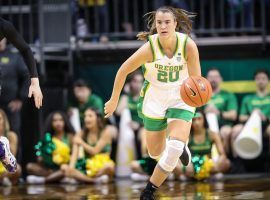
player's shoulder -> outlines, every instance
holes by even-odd
[[[243,97],[243,101],[248,101],[252,99],[257,98],[257,97],[256,93],[252,94],[248,94]]]
[[[223,90],[220,90],[220,94],[231,96],[231,95],[235,96],[236,95],[232,92],[225,90],[221,89]]]

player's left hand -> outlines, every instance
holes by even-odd
[[[18,99],[14,99],[16,100],[12,100],[8,105],[9,109],[10,107],[11,112],[16,112],[20,110],[21,110],[22,106],[22,101]]]
[[[29,88],[28,98],[29,97],[30,99],[33,95],[34,99],[36,108],[38,108],[38,109],[42,106],[42,102],[43,96],[39,85],[39,81],[38,78],[31,78],[31,84]]]
[[[110,99],[107,103],[106,101],[104,108],[105,118],[110,118],[108,117],[112,116],[113,112],[116,110],[117,104],[118,102],[116,100]]]

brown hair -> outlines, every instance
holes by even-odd
[[[185,33],[189,35],[192,29],[192,23],[191,18],[193,18],[197,15],[194,13],[192,13],[182,9],[168,6],[165,6],[160,8],[155,11],[150,12],[144,15],[144,17],[147,17],[147,28],[150,30],[147,32],[139,32],[137,35],[138,40],[141,40],[146,41],[149,35],[151,35],[157,33],[155,21],[156,13],[159,12],[164,12],[162,13],[168,12],[172,13],[177,23],[176,30],[177,31],[183,30]]]
[[[0,115],[2,115],[3,119],[3,123],[4,129],[6,132],[10,131],[10,126],[7,115],[6,114],[4,111],[5,110],[0,109]]]

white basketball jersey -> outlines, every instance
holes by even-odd
[[[162,88],[168,88],[178,86],[180,86],[185,79],[189,76],[188,73],[187,64],[185,56],[185,49],[188,36],[182,33],[176,32],[177,40],[176,49],[172,58],[168,58],[164,53],[157,34],[149,36],[149,41],[152,49],[153,55],[153,62],[144,64],[142,67],[144,72],[144,77],[151,85],[156,86]]]

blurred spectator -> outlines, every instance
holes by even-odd
[[[213,93],[211,99],[207,105],[205,106],[204,111],[206,114],[209,113],[213,113],[217,115],[220,129],[221,139],[222,137],[224,147],[227,153],[229,152],[230,148],[230,140],[232,129],[232,127],[237,118],[237,112],[238,108],[236,96],[234,94],[227,91],[221,89],[222,78],[218,69],[214,68],[209,70],[207,74],[207,78],[209,81],[212,87]]]
[[[90,28],[90,32],[95,33],[100,33],[100,37],[99,38],[100,42],[108,42],[108,37],[104,34],[107,32],[108,32],[106,25],[107,27],[107,20],[106,16],[107,8],[107,4],[106,0],[79,0],[79,7],[82,13],[83,8],[84,10],[85,11],[89,13],[84,13],[84,17],[91,27]],[[85,18],[89,17],[89,19],[87,19]]]
[[[60,166],[64,164],[69,162],[71,145],[74,133],[74,130],[69,121],[65,113],[59,111],[55,111],[50,114],[47,118],[45,124],[44,132],[42,140],[34,147],[38,150],[36,154],[37,156],[37,163],[28,163],[26,168],[29,175],[27,178],[27,182],[30,184],[41,184],[55,182],[59,182],[65,176],[60,169]]]
[[[0,107],[4,110],[8,117],[10,123],[11,129],[18,135],[19,141],[20,144],[20,138],[21,116],[21,110],[23,102],[27,97],[28,93],[27,89],[29,83],[29,75],[28,70],[19,54],[11,52],[9,48],[7,48],[7,41],[5,38],[0,41],[0,56],[1,78],[2,84],[1,82],[2,88],[0,102]],[[20,148],[18,151],[20,152]]]
[[[252,11],[252,4],[255,3],[251,0],[227,0],[229,8],[228,13],[228,24],[229,28],[236,28],[238,15],[244,15],[244,22],[243,27],[247,28],[251,28],[253,24],[252,23],[253,21],[252,17],[254,13]]]
[[[146,140],[145,133],[142,133],[141,138],[141,147],[142,155],[144,155],[140,158],[131,162],[131,167],[132,171],[131,178],[133,181],[147,181],[150,177],[153,172],[155,167],[157,163],[157,161],[149,157],[147,150],[146,144]]]
[[[143,131],[143,123],[142,119],[138,116],[137,107],[138,102],[139,104],[140,93],[143,83],[143,76],[138,70],[130,75],[130,79],[129,80],[128,85],[126,85],[125,89],[128,90],[127,93],[121,96],[116,112],[117,115],[120,116],[123,110],[127,108],[130,112],[132,121],[131,120],[130,126],[131,128],[134,132],[135,143],[136,149],[137,159],[141,159],[142,158],[141,145],[141,140],[140,142],[141,135]]]
[[[242,101],[241,106],[240,112],[239,119],[240,124],[238,124],[233,127],[232,138],[232,142],[234,141],[244,127],[244,124],[248,119],[251,114],[255,109],[259,111],[261,117],[262,123],[262,132],[268,136],[269,138],[270,134],[270,127],[269,123],[270,117],[270,95],[268,89],[269,79],[269,75],[267,71],[265,70],[257,70],[255,73],[254,77],[256,85],[256,93],[245,96]]]
[[[182,180],[187,178],[184,176],[190,177],[194,177],[199,180],[207,178],[213,173],[215,178],[219,179],[223,177],[222,174],[228,171],[230,166],[230,162],[227,158],[225,152],[223,148],[221,139],[218,133],[213,132],[208,129],[204,114],[201,112],[197,112],[194,117],[192,123],[192,127],[188,145],[191,152],[192,158],[192,162],[187,167],[183,167],[183,172]],[[212,144],[215,144],[217,148],[218,154],[219,152],[219,157],[217,161],[212,160],[211,155]]]
[[[80,182],[90,183],[101,182],[108,182],[110,178],[114,175],[114,162],[110,158],[110,154],[111,148],[112,138],[116,136],[117,132],[116,128],[109,125],[105,125],[102,114],[98,110],[91,108],[87,108],[85,112],[84,123],[85,125],[82,131],[78,133],[75,137],[73,141],[73,146],[71,160],[69,165],[65,165],[61,168],[67,177],[72,178]],[[80,148],[78,147],[82,147],[84,153],[80,153]]]
[[[81,125],[83,125],[84,119],[84,114],[87,108],[92,107],[96,109],[101,113],[103,113],[103,106],[104,108],[103,100],[97,95],[93,93],[91,88],[84,80],[80,79],[76,81],[73,86],[73,91],[75,98],[75,100],[70,102],[69,105],[69,112],[72,116],[71,108],[78,108],[80,117]]]
[[[180,8],[188,11],[190,10],[188,5],[186,1],[187,0],[154,0],[153,2],[153,6],[155,10],[163,6],[169,6],[167,5]]]
[[[170,4],[171,6],[180,8],[185,10],[190,11],[189,5],[187,4],[186,0],[170,0]]]
[[[132,181],[146,181],[149,179],[153,172],[156,166],[157,162],[155,159],[150,158],[150,157],[148,153],[146,143],[146,139],[145,134],[147,133],[142,132],[141,137],[141,145],[142,157],[137,160],[135,160],[131,162],[131,166],[132,172],[130,176]],[[180,165],[178,164],[176,168],[173,172],[172,175],[171,173],[167,179],[167,180],[171,180],[174,179],[180,175],[181,169]]]
[[[10,126],[9,122],[5,113],[1,108],[0,110],[0,137],[4,136],[5,137],[9,140],[10,148],[11,153],[15,156],[16,156],[18,148],[18,138],[15,132],[10,131]],[[15,173],[11,173],[7,171],[6,170],[4,166],[0,162],[0,179],[1,183],[5,186],[9,186],[12,185],[17,184],[19,179],[21,175],[21,168],[19,164],[17,164],[17,169]]]

